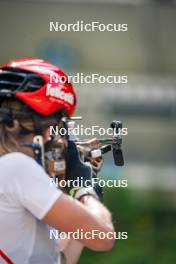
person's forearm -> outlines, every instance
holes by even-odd
[[[76,264],[78,261],[82,252],[84,245],[78,241],[76,240],[71,239],[67,239],[65,240],[61,240],[61,245],[60,243],[61,251],[65,254],[66,260],[66,264]],[[98,201],[93,197],[89,195],[82,197],[80,201],[81,202],[87,207],[91,210],[91,212],[105,221],[111,223],[111,216],[108,210]]]
[[[85,195],[87,196],[83,196],[80,200],[91,212],[92,213],[96,215],[96,217],[100,218],[101,220],[102,221],[107,224],[113,229],[112,220],[110,212],[107,210],[105,206],[92,196],[90,195]]]
[[[82,197],[81,202],[74,199],[68,196],[69,195],[62,194],[49,211],[43,219],[43,222],[52,227],[56,229],[67,233],[68,231],[74,239],[73,233],[81,231],[82,235],[77,239],[86,246],[93,250],[98,251],[107,251],[112,249],[114,243],[114,239],[113,235],[114,229],[111,220],[111,215],[107,208],[97,200],[93,197]],[[99,235],[100,232],[105,234],[103,240]],[[63,212],[61,214],[57,212]],[[89,237],[88,239],[87,234]]]

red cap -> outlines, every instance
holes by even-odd
[[[15,92],[15,96],[25,103],[31,108],[41,115],[48,116],[55,112],[60,110],[64,110],[70,118],[73,113],[75,109],[76,105],[76,95],[74,90],[72,84],[67,82],[68,78],[66,74],[62,72],[60,68],[46,61],[40,59],[34,58],[29,59],[22,59],[14,61],[9,64],[2,66],[1,69],[9,68],[23,70],[32,73],[34,73],[41,77],[45,82],[43,86],[34,91],[29,91],[25,90]]]

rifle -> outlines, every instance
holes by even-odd
[[[45,146],[39,136],[34,137],[32,146],[34,150],[36,160],[38,160],[41,165],[47,169],[49,176],[60,179],[65,179],[66,165],[65,155],[68,149],[64,145],[66,139],[72,141],[75,143],[80,155],[80,160],[83,162],[92,161],[92,160],[96,161],[100,161],[105,153],[112,151],[113,155],[114,162],[116,166],[124,166],[124,161],[122,149],[122,138],[119,132],[122,127],[122,121],[112,121],[110,126],[115,132],[113,136],[108,138],[90,139],[79,140],[79,139],[71,137],[67,135],[63,142],[61,138],[56,137],[56,139],[52,138]],[[64,127],[68,128],[70,120],[64,120]],[[101,170],[97,167],[97,171]]]
[[[82,149],[84,152],[85,157],[85,161],[89,160],[92,158],[94,159],[99,158],[106,153],[110,151],[112,151],[113,155],[114,163],[117,166],[122,166],[124,165],[124,161],[122,149],[122,138],[120,134],[120,129],[122,129],[122,122],[120,121],[112,121],[110,125],[111,128],[115,131],[115,135],[113,137],[109,138],[92,139],[88,139],[81,141],[77,139],[75,141],[76,145],[85,149],[85,151]],[[91,149],[87,152],[86,149]]]

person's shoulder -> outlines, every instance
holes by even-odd
[[[30,172],[37,172],[34,174],[39,174],[43,173],[42,167],[31,157],[23,153],[19,152],[12,152],[4,155],[0,157],[0,183],[6,184],[10,179],[10,182],[21,182],[26,181],[27,178],[32,178],[33,174],[33,173]],[[30,176],[30,177],[27,176],[31,175]]]
[[[10,152],[12,153],[8,153],[2,156],[0,159],[3,163],[8,163],[12,165],[13,164],[17,165],[20,164],[37,164],[35,160],[31,157],[21,152]]]

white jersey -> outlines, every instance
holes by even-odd
[[[60,263],[60,257],[58,245],[58,242],[50,239],[49,232],[49,227],[40,221],[46,214],[58,198],[61,196],[62,192],[55,187],[50,185],[50,181],[48,176],[40,165],[33,159],[24,154],[18,152],[14,152],[0,157],[0,248],[16,264],[56,264]],[[0,257],[0,264],[5,262],[3,262]]]

